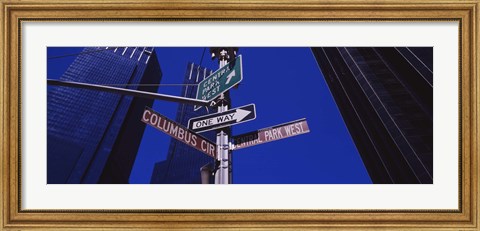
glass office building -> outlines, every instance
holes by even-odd
[[[153,100],[99,91],[65,87],[53,86],[48,88],[47,99],[47,183],[52,184],[77,183],[128,183],[129,176],[135,159],[145,126],[140,119],[145,106],[152,106]],[[152,92],[156,92],[162,75],[155,51],[152,47],[124,47],[96,48],[90,47],[83,50],[60,78],[60,80],[113,86]]]
[[[433,47],[424,47],[320,47],[311,49],[314,55],[364,163],[371,178],[374,183],[433,183]]]
[[[199,151],[177,140],[172,138],[170,144],[166,160],[159,162],[155,164],[151,179],[151,183],[156,184],[197,184],[201,183],[200,168],[210,163],[213,166],[214,159]],[[184,79],[184,86],[182,90],[182,97],[196,98],[197,84],[205,78],[209,76],[213,71],[204,67],[192,63],[188,63]],[[176,121],[186,127],[189,119],[218,111],[216,107],[204,107],[194,112],[194,106],[189,104],[179,104],[176,115]],[[199,134],[215,143],[216,139],[216,131],[207,131]],[[227,92],[226,97],[227,101],[231,102]]]

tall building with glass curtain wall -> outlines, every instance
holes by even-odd
[[[312,51],[327,83],[370,176],[374,183],[433,183],[433,47],[314,47]]]
[[[166,160],[159,162],[155,164],[151,179],[151,183],[156,184],[197,184],[201,183],[200,167],[210,163],[213,167],[213,159],[205,154],[177,140],[172,138],[170,144]],[[192,63],[188,63],[184,79],[184,86],[182,90],[182,97],[196,98],[197,84],[210,75],[213,71],[204,67]],[[216,107],[204,107],[194,112],[194,106],[189,104],[179,104],[176,115],[176,121],[186,127],[189,119],[218,111]],[[207,131],[199,134],[215,143],[216,139],[216,131]],[[227,92],[226,97],[227,101],[230,102],[229,94]]]
[[[128,183],[130,174],[145,127],[140,119],[145,106],[152,106],[153,100],[99,91],[66,87],[52,86],[48,88],[47,99],[47,183],[52,184],[77,183]],[[110,47],[96,48],[90,47],[83,50],[60,78],[60,80],[113,86],[152,92],[156,92],[162,75],[155,51],[152,47]]]

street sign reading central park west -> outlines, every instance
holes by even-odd
[[[306,119],[301,119],[299,120],[293,121],[271,127],[266,128],[244,134],[233,137],[234,145],[232,150],[236,150],[256,145],[273,141],[290,137],[303,134],[310,132]]]
[[[240,55],[237,58],[224,66],[220,68],[212,74],[203,80],[198,84],[196,99],[211,101],[237,84],[242,81],[242,59]]]

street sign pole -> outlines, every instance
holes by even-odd
[[[215,184],[227,184],[231,183],[230,170],[231,167],[230,162],[230,147],[228,135],[223,128],[218,131],[216,138],[217,148],[217,161],[218,165],[215,174]],[[230,56],[235,57],[235,53],[228,53],[228,50],[223,49],[218,52],[219,68],[224,67],[228,62]],[[218,107],[218,113],[224,112],[228,110],[228,104],[225,104],[225,96],[223,92],[219,98],[220,103]]]
[[[223,130],[225,129],[221,129],[217,134],[217,151],[218,153],[217,158],[219,165],[217,171],[215,175],[215,184],[229,184],[228,177],[229,166],[228,149],[229,151],[228,144],[228,134]],[[220,113],[228,110],[228,105],[225,105],[225,96],[223,92],[219,97],[220,103],[218,107],[218,112]],[[221,68],[227,64],[227,60],[222,56],[219,57],[219,68]]]

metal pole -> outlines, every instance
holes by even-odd
[[[219,161],[219,165],[215,175],[215,184],[229,184],[229,150],[228,135],[223,129],[218,132],[216,137],[217,145],[217,160]],[[218,113],[223,112],[228,110],[228,105],[224,105],[224,94],[221,94],[220,99],[220,103],[218,107]],[[221,68],[227,64],[227,59],[219,57],[219,68]]]

